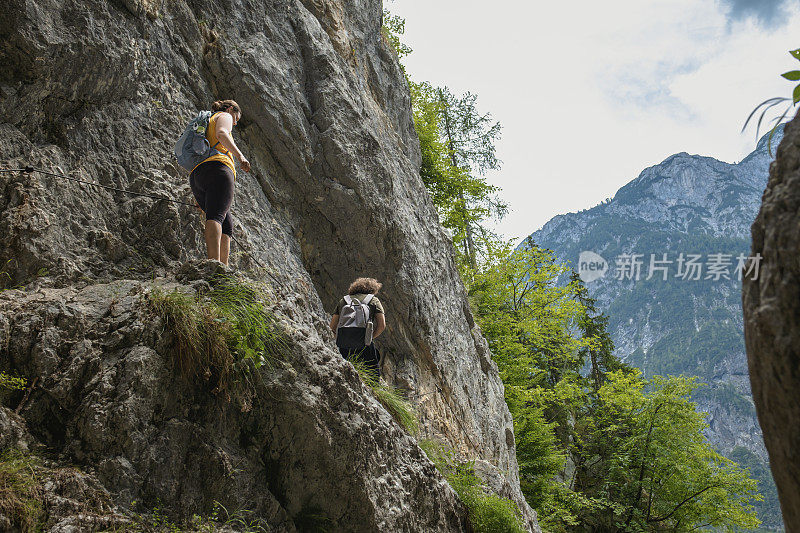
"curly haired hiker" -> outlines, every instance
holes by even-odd
[[[384,309],[382,303],[375,295],[383,285],[374,278],[358,278],[349,287],[348,294],[339,301],[330,323],[331,329],[335,332],[337,345],[343,357],[352,362],[360,359],[376,377],[380,377],[380,355],[372,341],[384,331],[386,326]]]
[[[207,258],[219,260],[227,266],[230,250],[230,242],[232,234],[232,222],[229,210],[232,204],[236,172],[234,157],[240,161],[241,167],[245,172],[250,172],[250,163],[237,146],[231,134],[232,129],[242,117],[240,106],[234,100],[222,100],[213,102],[212,109],[213,114],[209,119],[205,134],[207,140],[214,153],[192,169],[190,176],[190,186],[199,207],[205,214],[206,219],[204,235],[207,248]]]

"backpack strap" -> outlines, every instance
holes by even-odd
[[[224,152],[216,148],[222,143],[218,140],[214,145],[210,147],[213,150],[218,154],[227,156],[233,162],[233,157],[229,150],[222,145]],[[207,139],[209,133],[211,129],[211,123],[213,119],[214,125],[216,128],[216,119],[218,115],[222,113],[222,111],[218,111],[213,113],[208,120],[208,125],[206,135]],[[216,130],[214,133],[216,137]]]
[[[369,303],[373,298],[374,294],[367,294],[362,301],[362,304],[367,306],[368,319],[366,316],[366,322],[370,322],[372,321],[374,317],[370,315],[372,315],[372,309],[369,305]]]
[[[345,295],[343,298],[345,302],[347,305],[351,305],[352,303],[352,299],[349,295]]]

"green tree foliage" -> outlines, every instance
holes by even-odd
[[[486,254],[489,242],[497,238],[487,227],[488,220],[503,218],[507,211],[507,205],[498,198],[499,188],[488,183],[484,176],[487,171],[500,169],[501,163],[496,154],[495,143],[500,137],[501,126],[487,113],[481,113],[477,106],[477,95],[468,92],[461,96],[454,95],[447,87],[435,87],[426,82],[416,83],[407,78],[411,93],[415,129],[419,139],[422,158],[420,175],[438,211],[442,225],[450,232],[457,254],[457,261],[462,274],[468,276],[470,271],[476,268],[478,259]],[[405,28],[405,20],[384,9],[382,30],[386,41],[400,59],[411,53],[411,49],[400,40]]]
[[[578,277],[572,274],[566,286],[557,282],[569,270],[557,262],[552,253],[531,243],[515,251],[508,243],[491,249],[487,261],[476,271],[468,291],[477,319],[490,344],[505,385],[507,403],[514,419],[521,483],[524,494],[539,513],[543,526],[552,531],[592,530],[597,531],[688,531],[706,525],[717,527],[752,527],[759,524],[749,503],[757,498],[756,485],[736,464],[714,452],[702,434],[705,424],[689,397],[696,386],[692,378],[678,377],[644,379],[640,373],[613,357],[613,345],[605,328],[606,318],[596,313],[596,306]]]
[[[595,300],[590,297],[587,288],[581,281],[577,273],[573,269],[570,273],[570,284],[574,287],[575,297],[583,307],[583,310],[578,318],[578,325],[587,344],[581,350],[579,356],[582,361],[589,361],[589,376],[591,380],[592,392],[596,395],[604,381],[605,375],[609,371],[626,369],[630,368],[613,355],[614,345],[608,330],[608,317],[598,312]],[[527,243],[529,247],[535,246],[530,237]]]
[[[15,393],[24,389],[26,385],[26,380],[23,378],[11,375],[4,372],[0,372],[0,404],[5,404]]]
[[[26,381],[24,378],[16,377],[12,375],[8,374],[4,372],[0,372],[0,390],[14,391],[23,389],[25,387]]]
[[[782,77],[790,81],[800,81],[800,70],[793,70],[782,74]],[[797,104],[800,100],[800,82],[793,88],[792,101],[792,105]],[[800,61],[800,49],[796,49],[789,52],[792,57],[799,61]]]
[[[398,61],[411,53],[412,49],[401,41],[400,37],[405,33],[405,20],[399,16],[393,15],[386,9],[383,9],[382,30],[382,34],[391,48],[395,51]]]
[[[416,132],[419,138],[422,157],[420,174],[439,213],[442,225],[450,231],[457,252],[460,266],[475,269],[479,255],[485,255],[489,243],[496,238],[486,226],[488,220],[504,217],[508,206],[497,197],[500,188],[489,184],[483,176],[486,171],[499,169],[501,163],[496,156],[494,144],[500,134],[500,124],[493,121],[490,114],[482,114],[477,110],[477,96],[470,93],[458,97],[447,88],[432,87],[428,82],[410,84]]]
[[[565,468],[568,459],[571,425],[574,421],[573,415],[586,400],[580,381],[581,353],[592,347],[592,341],[577,334],[584,307],[574,296],[578,289],[577,281],[564,286],[558,284],[558,277],[567,272],[567,267],[556,262],[551,252],[532,246],[515,251],[509,243],[491,248],[488,259],[476,273],[469,289],[470,300],[483,333],[488,340],[505,386],[506,400],[514,420],[517,456],[522,490],[530,504],[535,507],[546,524],[569,522],[574,515],[567,508],[567,501],[572,495],[565,485],[556,478]],[[577,508],[583,507],[579,502],[573,502]]]
[[[703,415],[688,398],[697,386],[693,378],[656,376],[651,380],[644,380],[637,371],[611,371],[599,391],[598,401],[589,414],[585,444],[580,453],[581,460],[594,459],[579,471],[576,489],[602,503],[602,508],[588,516],[578,515],[581,522],[609,531],[688,531],[704,527],[730,528],[735,526],[751,528],[759,524],[750,502],[759,499],[755,482],[735,463],[715,452],[702,434],[706,426]]]
[[[489,342],[507,388],[520,389],[520,402],[529,402],[529,397],[521,391],[531,389],[531,382],[554,387],[565,375],[577,373],[581,365],[579,353],[590,341],[573,335],[584,307],[574,296],[578,286],[575,281],[563,286],[558,284],[558,276],[568,271],[568,267],[556,262],[552,252],[535,247],[515,250],[507,243],[491,249],[488,259],[481,270],[477,272],[469,290],[471,301],[480,320],[481,327]]]

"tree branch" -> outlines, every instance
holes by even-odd
[[[626,521],[626,526],[629,525],[633,517],[634,512],[638,505],[642,495],[643,487],[643,482],[647,462],[647,458],[649,451],[649,447],[652,433],[655,423],[656,416],[658,412],[665,404],[661,402],[655,409],[651,418],[643,452],[642,461],[638,478],[638,487],[636,496],[632,504],[628,518]]]
[[[661,517],[654,518],[649,520],[649,522],[660,522],[665,520],[669,518],[681,507],[693,499],[699,496],[705,492],[713,488],[718,488],[722,486],[721,484],[713,484],[715,485],[710,485],[701,490],[700,490],[689,496],[688,496],[682,501],[669,513]]]

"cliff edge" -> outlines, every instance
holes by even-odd
[[[800,289],[800,237],[798,221],[800,206],[800,124],[796,117],[786,127],[774,162],[770,165],[769,179],[758,215],[752,227],[752,255],[761,254],[758,278],[745,277],[743,281],[743,303],[746,347],[753,395],[780,500],[787,533],[800,531],[800,462],[796,453],[800,446],[800,431],[796,423],[800,418],[800,350],[800,301],[797,296]]]

